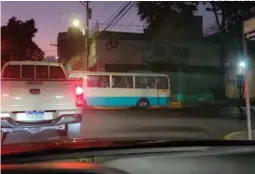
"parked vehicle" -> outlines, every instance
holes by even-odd
[[[167,106],[170,101],[170,82],[168,76],[164,74],[144,73],[122,73],[100,72],[96,72],[74,71],[69,74],[69,78],[83,78],[84,97],[85,103],[88,106],[114,107],[132,107],[147,108],[151,106]]]
[[[22,61],[12,61],[7,63],[3,66],[1,76],[2,76],[1,83],[1,127],[2,135],[5,136],[10,132],[21,130],[25,130],[31,133],[37,133],[49,129],[56,129],[60,135],[77,136],[80,132],[80,127],[82,107],[79,103],[79,97],[83,92],[81,79],[69,79],[67,74],[61,64],[54,62]]]

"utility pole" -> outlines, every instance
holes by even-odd
[[[249,70],[248,72],[248,67],[249,61],[247,53],[247,45],[245,37],[243,35],[242,45],[243,43],[243,54],[245,61],[247,65],[248,66],[244,68],[244,92],[246,108],[247,120],[247,127],[248,139],[251,140],[252,140],[252,136],[251,121],[250,104],[249,87],[248,76]]]
[[[243,70],[245,71],[244,76],[245,76],[244,81],[244,90],[246,107],[247,121],[247,125],[248,139],[251,140],[252,140],[252,134],[251,121],[250,104],[249,87],[248,76],[249,70],[248,70],[250,61],[249,63],[247,48],[247,40],[251,39],[253,37],[247,37],[247,34],[251,34],[251,35],[255,33],[255,17],[252,18],[243,22],[242,29],[242,36],[243,52],[244,60],[246,61],[247,67]]]
[[[89,19],[91,19],[91,9],[89,7],[89,1],[86,1],[86,16],[85,31],[85,57],[86,61],[85,59],[86,63],[85,63],[86,65],[85,70],[88,71],[89,67],[88,62],[89,64]]]

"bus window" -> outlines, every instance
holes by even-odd
[[[168,85],[168,81],[167,77],[163,76],[158,76],[156,77],[157,79],[157,89],[168,89],[169,88]]]
[[[112,88],[133,88],[133,76],[112,76]]]
[[[150,89],[154,89],[155,87],[155,77],[153,76],[136,76],[135,79],[135,87],[138,88]]]
[[[110,77],[106,75],[88,75],[87,78],[87,87],[96,88],[109,88],[110,86]]]

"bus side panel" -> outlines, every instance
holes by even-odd
[[[145,98],[149,100],[150,106],[167,106],[169,103],[169,98],[167,97],[160,97],[162,98],[148,96],[138,97],[132,97],[128,96],[118,97],[113,96],[103,97],[95,97],[90,96],[92,97],[87,97],[86,99],[88,106],[96,106],[115,107],[135,107],[141,98]],[[162,103],[158,104],[159,100]]]
[[[107,97],[89,97],[87,98],[87,102],[89,106],[96,106],[113,107],[131,107],[136,106],[136,104],[139,99],[138,97],[113,97],[109,96]]]
[[[170,81],[168,77],[169,76],[163,76],[159,77],[156,77],[159,84],[156,86],[159,87],[158,92],[157,90],[158,94],[158,101],[159,99],[158,104],[160,106],[167,106],[169,105],[171,101],[170,96],[171,92],[170,85]],[[158,81],[159,80],[161,79],[161,81]]]
[[[89,107],[90,106],[95,106],[116,107],[135,107],[141,98],[145,98],[149,101],[151,106],[157,106],[159,105],[159,101],[166,101],[160,105],[168,105],[169,99],[168,97],[163,96],[160,98],[158,98],[157,90],[155,89],[136,89],[112,88],[87,88],[85,92],[85,99]]]
[[[158,89],[158,105],[161,106],[168,106],[170,102],[170,96],[169,98],[170,94],[170,90],[168,89]]]

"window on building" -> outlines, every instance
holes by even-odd
[[[190,54],[189,51],[190,51],[189,48],[180,46],[173,46],[172,49],[173,56],[178,57],[186,58],[187,59],[188,58]]]
[[[112,76],[112,88],[133,88],[133,76]]]
[[[135,79],[135,87],[138,88],[150,89],[154,89],[155,87],[155,77],[153,76],[136,76]]]
[[[109,88],[110,86],[110,77],[107,75],[88,75],[87,78],[87,87],[94,88]]]
[[[157,85],[157,89],[168,89],[168,81],[167,77],[161,76],[157,76],[156,79]]]

